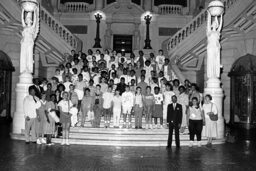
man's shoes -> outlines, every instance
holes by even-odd
[[[30,144],[30,142],[28,141],[26,141],[25,144]]]
[[[167,145],[166,148],[167,149],[171,149],[173,147],[171,145]]]
[[[136,127],[135,125],[135,129],[138,129],[137,125]]]

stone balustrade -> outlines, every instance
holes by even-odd
[[[196,31],[200,26],[204,25],[207,21],[207,8],[203,10],[194,18],[185,26],[175,34],[169,39],[169,42],[167,46],[167,49],[170,55],[170,51],[171,51],[180,44],[188,37]],[[223,0],[224,5],[225,7],[225,11],[227,11],[237,0]],[[199,33],[202,34],[206,34],[204,33]]]
[[[62,12],[77,13],[84,13],[91,12],[93,10],[90,5],[90,4],[83,2],[67,2],[65,3],[64,3],[62,8]]]
[[[77,49],[79,39],[78,41],[77,38],[63,25],[57,20],[45,9],[41,6],[40,9],[40,18],[41,22],[45,23],[49,28],[51,30],[57,34],[62,39],[70,45],[73,49]]]
[[[159,5],[158,8],[158,13],[162,15],[183,15],[183,6],[179,5],[175,5],[163,4],[164,5]]]

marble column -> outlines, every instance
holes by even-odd
[[[24,98],[28,95],[28,88],[32,85],[32,81],[33,63],[34,41],[38,34],[39,28],[39,6],[34,4],[38,4],[36,0],[30,0],[34,2],[26,1],[21,1],[21,6],[22,10],[21,19],[23,28],[22,35],[20,55],[20,72],[19,81],[16,86],[16,107],[13,119],[13,128],[12,132],[15,134],[21,134],[23,131],[25,127],[25,120],[23,108],[23,102]],[[23,14],[27,13],[27,15]]]
[[[39,64],[40,60],[39,62],[40,57],[40,54],[37,50],[34,55],[34,77],[38,78],[39,76]]]
[[[143,5],[144,10],[147,11],[152,11],[152,0],[144,0]]]
[[[140,43],[141,37],[139,28],[140,24],[141,23],[136,23],[134,24],[135,28],[134,31],[133,46],[134,51],[135,50],[139,50],[140,48]]]
[[[53,12],[58,12],[58,8],[59,0],[51,0],[52,5],[53,9]]]
[[[210,3],[208,8],[207,25],[207,43],[208,41],[207,48],[207,78],[208,78],[206,87],[204,91],[204,95],[209,94],[213,97],[212,103],[216,104],[218,110],[217,131],[218,138],[224,138],[224,128],[223,107],[223,97],[224,95],[222,87],[221,89],[220,72],[220,61],[221,57],[220,48],[221,47],[219,37],[220,36],[223,22],[224,5],[219,1],[216,2],[219,3],[215,5],[216,1],[211,1],[213,2],[210,6]],[[212,15],[214,18],[213,22],[212,20]]]
[[[95,5],[95,10],[102,10],[104,7],[104,0],[96,0],[94,1]]]
[[[106,23],[107,27],[104,38],[105,39],[105,43],[104,44],[105,49],[111,49],[111,44],[112,46],[111,39],[112,35],[111,24],[112,23],[108,22]]]

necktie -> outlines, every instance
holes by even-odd
[[[174,104],[173,102],[174,111],[176,107],[176,106],[175,102]]]

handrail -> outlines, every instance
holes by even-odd
[[[169,40],[169,42],[167,45],[167,50],[168,52],[172,50],[184,41],[184,39],[188,37],[194,32],[207,21],[207,8],[205,8],[194,18],[186,25],[172,36]],[[222,0],[222,1],[224,4],[225,11],[231,7],[237,0]]]
[[[81,13],[93,11],[89,8],[90,6],[91,5],[85,2],[68,2],[64,3],[64,10],[63,12],[79,13]]]
[[[158,8],[158,13],[162,15],[167,15],[171,14],[178,15],[182,15],[183,13],[183,6],[181,5],[177,5],[165,4],[161,4],[163,5],[159,5]]]
[[[40,6],[40,16],[41,22],[43,22],[62,39],[70,45],[73,49],[77,49],[79,39],[74,35],[62,24],[51,15],[44,7]]]

